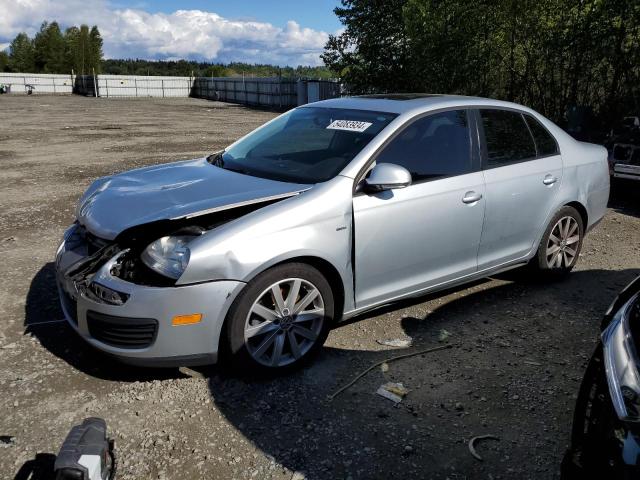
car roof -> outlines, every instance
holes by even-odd
[[[336,98],[307,104],[303,107],[315,107],[349,109],[394,113],[399,114],[419,112],[459,106],[474,107],[491,107],[512,108],[524,111],[533,112],[533,111],[521,105],[509,102],[479,97],[433,94],[409,93],[411,94],[390,94],[368,95]]]

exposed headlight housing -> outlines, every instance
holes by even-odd
[[[173,279],[177,279],[182,275],[188,264],[190,256],[190,252],[187,246],[189,242],[195,238],[195,236],[167,236],[160,238],[148,245],[141,255],[141,259],[146,266],[160,274]]]
[[[639,361],[637,345],[637,336],[640,326],[636,324],[640,321],[640,294],[636,294],[616,313],[611,322],[602,335],[606,373],[610,392],[617,415],[623,421],[640,422],[640,372],[638,372]]]
[[[128,294],[111,289],[96,282],[91,282],[88,287],[83,293],[91,299],[100,303],[119,306],[125,304],[129,297]]]

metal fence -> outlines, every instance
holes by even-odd
[[[34,94],[71,94],[73,89],[75,75],[47,74],[29,74],[0,72],[0,84],[6,85],[10,86],[10,93],[15,93],[22,94],[30,91]]]
[[[297,105],[297,82],[291,79],[271,78],[229,78],[225,77],[211,78],[202,77],[195,80],[191,95],[195,97],[256,106],[262,106],[274,108],[284,108]]]
[[[95,97],[194,97],[283,110],[307,103],[342,96],[342,87],[338,81],[328,80],[298,79],[275,77],[196,77],[143,76],[125,75],[56,75],[12,74],[0,74],[0,83],[11,84],[11,92],[25,92],[25,85],[33,85],[36,93],[71,93]]]
[[[339,97],[343,95],[343,86],[339,81],[318,80],[302,80],[302,89],[299,89],[298,96],[298,105]]]
[[[98,95],[104,97],[189,97],[192,89],[193,81],[192,77],[146,76],[101,75],[98,75]]]
[[[192,89],[193,79],[189,77],[170,77],[107,75],[78,75],[76,78],[74,92],[81,95],[92,96],[121,98],[130,97],[189,97]]]
[[[241,104],[279,109],[286,109],[311,102],[340,96],[341,92],[340,83],[336,81],[280,78],[281,77],[259,78],[199,77],[194,80],[191,96],[195,97]]]

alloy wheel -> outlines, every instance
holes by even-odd
[[[580,231],[578,223],[574,217],[566,216],[559,219],[552,229],[547,242],[546,253],[547,264],[549,268],[567,268],[573,265],[577,257],[580,238]]]
[[[319,289],[309,281],[298,278],[288,278],[274,283],[260,294],[247,315],[244,332],[245,347],[252,358],[260,364],[271,367],[280,367],[293,363],[302,357],[313,347],[320,335],[325,319],[324,302]]]

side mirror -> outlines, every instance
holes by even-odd
[[[371,171],[369,175],[365,180],[366,191],[381,191],[402,188],[404,188],[410,185],[413,180],[409,171],[403,167],[395,164],[386,163],[382,163],[376,165]]]

